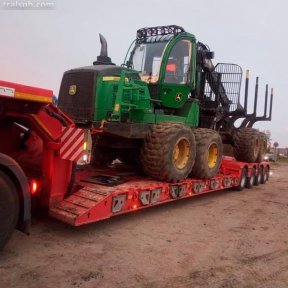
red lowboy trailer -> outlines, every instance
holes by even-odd
[[[269,162],[257,163],[246,163],[237,161],[230,157],[223,157],[221,168],[217,176],[210,179],[187,179],[178,183],[159,182],[150,178],[121,163],[117,163],[104,169],[98,169],[88,164],[90,155],[90,131],[75,128],[74,122],[52,104],[52,91],[8,82],[0,81],[0,220],[0,248],[4,247],[15,227],[28,234],[30,229],[31,209],[31,201],[48,209],[51,216],[64,222],[77,226],[94,222],[117,215],[176,200],[229,188],[243,189],[245,187],[250,188],[254,185],[264,184],[268,180],[270,168]]]
[[[183,182],[175,183],[162,182],[150,179],[146,176],[131,170],[126,166],[119,164],[106,169],[98,170],[91,167],[86,167],[76,172],[75,188],[69,196],[50,208],[50,215],[55,218],[75,226],[90,223],[117,215],[142,209],[148,207],[185,198],[229,188],[234,188],[241,190],[245,187],[250,188],[254,185],[263,184],[267,181],[270,167],[268,163],[263,163],[259,164],[239,162],[232,158],[228,157],[223,157],[221,170],[217,176],[210,179],[185,179]]]

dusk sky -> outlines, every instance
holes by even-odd
[[[18,6],[20,1],[0,1],[0,33],[1,37],[0,52],[1,62],[0,79],[3,80],[52,89],[57,96],[63,72],[69,69],[92,64],[100,50],[99,33],[103,34],[108,42],[108,53],[114,63],[122,64],[129,45],[134,39],[138,28],[150,26],[176,24],[183,27],[187,31],[195,35],[198,40],[208,45],[215,54],[214,63],[221,62],[238,63],[244,70],[249,69],[251,74],[249,112],[253,109],[254,84],[256,75],[260,78],[259,102],[258,114],[262,114],[264,109],[264,95],[265,83],[274,88],[274,101],[272,122],[255,123],[255,127],[261,130],[271,130],[272,142],[278,141],[281,147],[288,147],[288,97],[287,93],[288,79],[288,66],[285,54],[288,50],[288,0],[263,1],[257,0],[250,1],[212,0],[201,1],[185,0],[170,1],[148,0],[142,1],[122,0],[98,1],[92,0],[80,1],[73,0],[23,1],[33,3],[52,3],[49,9],[20,9],[10,9],[14,5]],[[242,87],[242,104],[244,93],[244,81]]]

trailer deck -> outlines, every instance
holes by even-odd
[[[268,162],[264,162],[260,164],[240,162],[231,157],[223,157],[220,172],[217,176],[210,179],[187,179],[178,183],[174,183],[162,182],[151,179],[130,167],[119,163],[112,166],[106,169],[96,169],[90,166],[78,166],[72,191],[70,195],[51,207],[49,213],[53,217],[74,226],[78,226],[94,222],[122,214],[173,201],[211,192],[214,192],[225,189],[238,187],[240,185],[242,170],[247,168],[247,179],[250,175],[253,168],[258,173],[263,170],[267,178],[270,167]]]

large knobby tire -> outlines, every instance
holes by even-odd
[[[169,122],[162,122],[153,126],[144,141],[141,153],[141,161],[144,172],[148,175],[159,180],[171,182],[179,182],[188,176],[194,164],[196,149],[195,138],[191,128],[181,123]]]
[[[258,132],[260,139],[259,151],[256,161],[256,163],[261,163],[264,159],[265,154],[267,149],[267,138],[266,134],[262,132]]]
[[[196,178],[207,179],[215,176],[218,172],[221,165],[223,150],[223,146],[221,136],[216,131],[209,129],[203,128],[199,128],[192,131],[195,133],[196,145],[196,159],[190,177]]]
[[[16,226],[18,220],[19,214],[19,199],[16,188],[10,179],[4,172],[0,171],[0,229],[0,250],[2,249],[9,239],[12,233]]]
[[[259,155],[261,143],[261,138],[259,133],[256,129],[250,128],[239,128],[234,132],[233,139],[234,144],[233,147],[233,153],[236,160],[244,162],[252,163],[256,162]]]

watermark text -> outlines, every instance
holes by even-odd
[[[3,9],[12,10],[51,10],[56,8],[56,3],[53,1],[34,1],[30,0],[24,1],[17,1],[10,0],[12,1],[5,0],[7,1],[2,1],[2,7]]]

